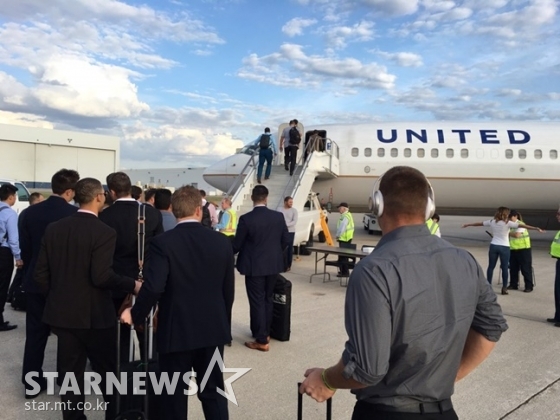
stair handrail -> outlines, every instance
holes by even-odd
[[[277,204],[276,208],[283,206],[283,201],[286,196],[291,184],[297,169],[304,158],[306,152],[311,147],[311,142],[308,142],[304,147],[302,152],[299,157],[298,161],[297,161],[294,169],[294,173],[289,177],[285,187],[281,195],[280,200]],[[309,161],[312,156],[312,152],[305,161],[305,163],[301,170],[300,176],[296,179],[296,184],[300,178],[309,164]],[[295,194],[289,194],[293,197]],[[294,189],[292,186],[292,192]]]
[[[254,173],[256,166],[255,162],[256,150],[254,150],[247,162],[240,172],[236,178],[234,182],[227,191],[226,196],[231,198],[232,204],[240,193],[247,182],[252,176]],[[253,164],[252,169],[244,175],[245,170],[249,167],[252,162]],[[231,197],[234,190],[235,194]]]

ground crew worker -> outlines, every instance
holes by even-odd
[[[441,234],[439,226],[439,222],[440,218],[438,214],[434,213],[434,214],[431,218],[426,221],[426,224],[431,234],[441,237]]]
[[[524,292],[533,292],[532,263],[532,257],[530,237],[527,229],[520,227],[516,229],[510,229],[509,237],[510,247],[510,258],[509,262],[510,274],[510,284],[507,289],[514,290],[518,290],[519,282],[519,271],[520,269],[524,279],[525,287]],[[515,210],[510,210],[509,219],[514,222],[524,223],[520,214]]]
[[[555,327],[560,327],[560,230],[556,235],[551,245],[550,253],[552,257],[556,259],[555,281],[554,286],[555,313],[554,318],[548,318],[547,321],[553,323]],[[560,209],[558,209],[556,216],[558,222],[560,222]]]
[[[336,238],[339,243],[339,247],[343,243],[351,244],[354,233],[354,224],[353,217],[349,211],[348,203],[342,202],[338,207],[341,216],[337,224],[337,229]],[[338,260],[339,264],[339,270],[338,277],[349,277],[349,268],[347,264],[349,260],[348,257],[339,256]]]
[[[220,222],[214,228],[219,231],[225,235],[229,237],[230,241],[233,242],[237,227],[237,216],[235,211],[231,207],[232,203],[230,198],[224,197],[221,202],[221,206],[223,211],[222,216]]]

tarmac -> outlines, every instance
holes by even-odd
[[[452,400],[459,418],[466,420],[545,420],[560,419],[560,329],[545,321],[554,314],[553,292],[555,262],[548,254],[550,243],[556,232],[531,233],[536,287],[532,293],[511,290],[507,296],[497,295],[510,329],[505,332],[488,359],[466,378],[457,384]],[[291,271],[284,275],[293,283],[291,326],[291,338],[288,342],[271,341],[269,352],[263,353],[246,348],[243,343],[250,340],[249,311],[243,277],[236,272],[236,297],[233,309],[233,346],[225,348],[224,362],[227,368],[251,368],[249,372],[235,381],[232,386],[238,405],[229,402],[229,415],[232,420],[295,419],[297,412],[297,382],[303,380],[305,369],[313,367],[329,367],[340,359],[346,339],[343,311],[346,288],[340,286],[337,277],[323,284],[322,277],[315,277],[310,284],[309,277],[314,271],[314,254],[294,261]],[[61,411],[39,410],[41,403],[50,403],[52,407],[59,397],[43,393],[34,400],[26,400],[20,378],[25,336],[25,313],[15,311],[7,304],[4,318],[20,326],[16,330],[0,333],[0,373],[2,380],[0,396],[0,419],[62,419]],[[471,252],[485,270],[490,239],[483,227],[459,228],[464,223],[491,219],[486,217],[442,216],[440,224],[443,238]],[[347,390],[338,390],[333,398],[333,420],[351,419],[356,397]],[[304,419],[325,419],[326,405],[303,396]],[[354,241],[358,246],[377,243],[379,236],[369,235],[362,228],[362,214],[354,214],[356,229]],[[56,371],[56,335],[49,338],[44,365],[45,371]],[[198,398],[189,397],[189,419],[204,419]],[[88,411],[88,419],[104,419],[103,411]],[[496,284],[500,274],[496,268],[493,287],[498,294],[502,285]],[[332,233],[336,225],[337,213],[329,216]],[[94,401],[94,397],[88,397],[85,401]],[[30,405],[35,400],[35,409]]]

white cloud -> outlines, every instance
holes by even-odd
[[[298,35],[302,35],[305,28],[313,25],[317,23],[317,20],[313,19],[293,18],[282,27],[282,32],[291,37]]]
[[[511,97],[517,97],[521,95],[522,93],[523,92],[519,89],[499,89],[497,93],[498,96]]]
[[[439,0],[421,0],[421,4],[426,10],[434,12],[438,12],[447,11],[455,7],[455,1]]]
[[[306,55],[302,46],[294,44],[283,44],[278,52],[265,56],[260,57],[255,53],[243,59],[244,67],[238,71],[237,75],[242,78],[280,86],[315,88],[324,88],[331,82],[335,84],[338,91],[341,85],[347,88],[360,87],[370,89],[391,89],[394,85],[397,76],[388,73],[386,68],[375,63],[364,63],[354,58],[345,58],[327,57],[314,55],[310,56]]]
[[[0,110],[0,124],[8,124],[22,126],[42,128],[49,129],[53,129],[54,127],[52,123],[43,119],[42,117],[32,114],[22,113],[18,112],[18,113],[3,111]]]
[[[374,11],[379,11],[389,15],[398,16],[407,15],[415,13],[418,9],[419,1],[417,0],[360,0],[361,3],[367,6],[371,6]]]
[[[418,54],[407,52],[391,53],[379,51],[377,53],[381,56],[390,60],[394,62],[398,65],[404,67],[419,67],[423,65],[422,57]],[[376,52],[375,50],[371,52]]]
[[[335,48],[344,48],[348,42],[357,42],[355,41],[363,42],[373,40],[374,30],[373,32],[374,22],[362,21],[351,26],[339,26],[329,27],[329,28],[325,35],[328,46]]]

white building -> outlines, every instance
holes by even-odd
[[[118,137],[92,134],[79,132],[0,124],[0,155],[2,159],[0,166],[0,178],[13,179],[23,181],[29,189],[40,188],[50,188],[50,182],[53,174],[62,168],[73,169],[77,170],[82,178],[91,177],[98,179],[104,183],[107,175],[117,170],[120,157],[120,142]]]

